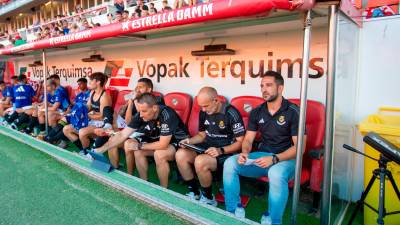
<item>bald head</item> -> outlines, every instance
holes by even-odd
[[[202,111],[206,112],[208,114],[212,114],[217,112],[219,107],[220,103],[217,97],[218,97],[218,93],[217,92],[214,88],[210,87],[202,87],[197,96],[197,102],[199,106],[200,106]]]
[[[211,100],[216,99],[218,95],[218,94],[215,88],[211,87],[204,87],[202,88],[201,88],[197,96],[199,98],[197,99]]]

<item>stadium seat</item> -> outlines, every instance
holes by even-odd
[[[197,97],[195,97],[193,103],[189,119],[188,123],[188,127],[190,135],[192,136],[198,133],[198,123],[199,117],[200,107],[197,103]],[[225,103],[227,102],[226,98],[222,96],[218,96],[218,99]]]
[[[71,103],[73,101],[76,95],[76,91],[71,87],[73,86],[66,85],[68,86],[64,86],[67,91],[68,96]]]
[[[110,87],[106,89],[106,92],[111,96],[112,102],[112,106],[114,109],[117,100],[118,94],[118,89],[111,87]]]
[[[300,184],[304,184],[310,182],[311,186],[311,190],[315,192],[321,192],[322,174],[322,158],[323,146],[325,127],[325,108],[323,104],[316,101],[308,100],[307,103],[306,128],[307,135],[307,139],[305,151],[303,155],[303,162],[302,167]],[[289,99],[289,101],[299,105],[301,101],[298,99]],[[265,182],[269,182],[267,177],[263,177],[258,179]],[[289,187],[294,187],[294,179],[289,182]]]
[[[125,95],[129,94],[133,91],[127,90],[122,90],[124,91],[119,91],[118,94],[114,107],[114,112],[118,113],[120,109],[124,104],[125,106],[126,101],[125,100]]]
[[[151,93],[155,96],[159,97],[163,97],[163,94],[159,92],[154,91]]]
[[[164,100],[166,105],[174,109],[180,117],[186,126],[190,115],[190,110],[192,106],[192,101],[191,96],[185,93],[173,92],[174,93],[169,93],[164,96]]]
[[[238,96],[240,97],[236,97],[231,100],[231,105],[232,105],[238,109],[243,119],[243,121],[247,129],[247,127],[251,110],[255,108],[261,104],[265,102],[265,101],[263,98],[254,96]]]

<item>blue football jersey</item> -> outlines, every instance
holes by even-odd
[[[23,107],[32,105],[32,99],[35,95],[35,92],[31,86],[26,84],[18,84],[13,87],[14,99],[14,104],[15,108],[21,108]]]

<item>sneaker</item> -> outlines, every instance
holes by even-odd
[[[245,218],[245,210],[242,205],[243,204],[239,203],[236,208],[234,213],[235,215],[235,217],[240,218]]]
[[[272,225],[272,221],[270,217],[268,212],[265,212],[261,218],[260,224],[263,225]]]
[[[207,204],[213,206],[215,206],[216,207],[218,203],[217,202],[215,199],[214,195],[212,199],[209,199],[207,198],[203,195],[201,195],[200,200],[199,199],[200,203]]]
[[[58,145],[57,146],[61,148],[66,149],[68,147],[68,143],[66,141],[62,140],[58,143]]]
[[[16,124],[12,123],[10,126],[11,129],[18,130],[18,128]]]
[[[79,153],[79,155],[84,156],[88,153],[87,152],[83,150],[82,149]]]
[[[94,158],[88,153],[84,156],[87,156],[85,157],[91,160],[94,160]]]
[[[190,192],[186,194],[187,197],[192,200],[198,201],[200,199],[200,195],[195,195],[195,193],[194,192]]]

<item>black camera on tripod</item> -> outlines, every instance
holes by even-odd
[[[378,162],[379,167],[373,171],[373,175],[370,180],[366,188],[356,206],[354,210],[348,223],[350,225],[353,221],[357,213],[361,208],[364,204],[378,214],[377,224],[381,225],[385,224],[383,218],[388,215],[400,214],[400,211],[386,212],[384,200],[385,194],[385,180],[387,176],[396,193],[398,201],[400,201],[400,193],[398,188],[395,182],[392,174],[387,168],[387,163],[392,161],[400,165],[400,149],[388,141],[377,134],[373,132],[369,132],[363,139],[364,142],[381,153],[379,160],[369,156],[359,151],[348,145],[344,144],[343,147],[349,150],[362,155]],[[364,202],[375,180],[375,179],[379,179],[380,183],[379,188],[379,200],[378,209],[373,208],[372,206]]]

